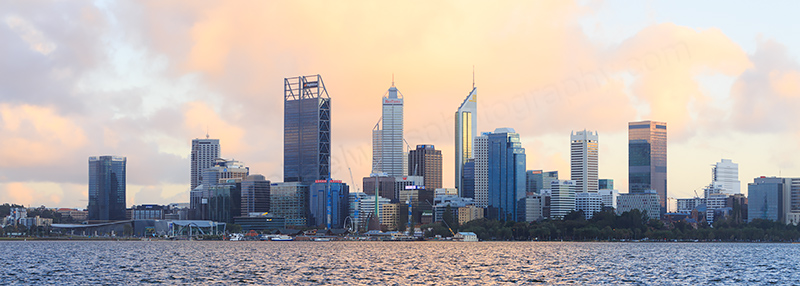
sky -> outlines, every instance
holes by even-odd
[[[510,126],[519,133],[527,155],[527,169],[558,170],[561,178],[569,178],[569,133],[583,129],[599,132],[599,176],[613,180],[620,192],[627,192],[627,123],[642,119],[668,122],[668,197],[689,197],[711,182],[711,165],[723,158],[738,162],[742,189],[757,176],[800,176],[800,166],[795,158],[800,140],[800,40],[797,2],[760,3],[731,1],[491,1],[341,1],[3,1],[0,10],[0,201],[35,206],[86,208],[88,195],[88,156],[108,155],[127,156],[127,204],[189,202],[189,148],[192,138],[219,138],[223,157],[239,160],[274,182],[282,181],[283,78],[320,73],[332,99],[332,177],[352,184],[350,171],[358,187],[371,170],[371,129],[380,117],[381,98],[394,80],[405,101],[405,139],[411,144],[433,144],[443,152],[444,187],[454,187],[454,112],[473,87],[473,71],[478,94],[478,129],[482,132]]]

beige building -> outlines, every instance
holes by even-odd
[[[381,214],[380,212],[381,220],[381,225],[388,230],[397,230],[397,226],[399,222],[400,208],[401,204],[397,203],[388,203],[390,204],[385,204],[381,206]]]
[[[462,225],[470,221],[482,218],[484,218],[484,209],[473,205],[462,207],[458,208],[458,221],[460,225]]]

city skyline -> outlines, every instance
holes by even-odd
[[[723,158],[739,163],[739,177],[743,185],[758,176],[800,176],[800,167],[786,154],[793,154],[800,132],[789,123],[798,120],[790,109],[800,106],[800,41],[791,33],[797,30],[790,11],[795,7],[756,12],[749,4],[692,3],[692,12],[658,3],[436,3],[419,10],[419,4],[308,3],[231,3],[153,5],[133,2],[0,3],[0,38],[5,43],[0,54],[0,131],[7,135],[0,143],[0,200],[36,206],[41,205],[85,208],[88,195],[86,157],[109,154],[127,157],[127,204],[186,202],[188,200],[191,140],[209,134],[224,145],[224,156],[247,162],[253,171],[274,182],[283,180],[281,79],[298,75],[322,74],[338,110],[332,116],[331,177],[359,185],[358,178],[369,175],[371,158],[370,130],[381,110],[375,108],[375,95],[385,91],[392,72],[409,97],[405,101],[405,137],[410,145],[433,144],[442,152],[444,187],[454,187],[453,112],[469,90],[475,65],[475,85],[482,87],[478,104],[478,134],[500,127],[514,127],[527,154],[527,170],[560,170],[562,178],[569,178],[569,145],[564,143],[569,130],[596,130],[603,134],[598,177],[616,180],[616,189],[627,191],[627,121],[656,120],[669,123],[669,197],[693,197],[695,191],[708,184],[708,166]],[[299,25],[286,25],[301,16],[313,19]],[[759,19],[749,26],[734,19]],[[349,168],[357,182],[349,182]]]

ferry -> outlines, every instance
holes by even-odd
[[[275,236],[271,236],[270,239],[272,241],[293,241],[293,239],[291,236],[285,235],[277,235]]]

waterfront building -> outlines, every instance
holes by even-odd
[[[594,214],[602,210],[603,202],[602,196],[597,192],[575,192],[575,209],[582,212],[587,220],[592,218]]]
[[[301,182],[307,186],[317,180],[330,178],[331,142],[331,100],[320,75],[284,78],[284,182]],[[296,223],[287,218],[287,224]]]
[[[384,173],[392,177],[405,176],[407,160],[404,150],[403,123],[403,96],[394,85],[392,81],[392,85],[382,98],[382,116],[380,122],[376,124],[373,130],[373,161],[372,165],[377,173]]]
[[[464,100],[455,113],[455,187],[460,190],[464,188],[462,186],[463,172],[463,165],[468,159],[473,158],[473,144],[476,136],[478,136],[477,131],[477,90],[473,84],[473,89]]]
[[[260,213],[256,212],[254,213],[250,213],[246,216],[234,217],[234,223],[241,226],[243,232],[247,233],[252,230],[255,231],[272,231],[286,228],[286,222],[285,218],[276,216],[270,213]]]
[[[424,186],[429,189],[442,188],[442,155],[441,150],[436,150],[434,145],[426,144],[421,145],[416,145],[416,149],[409,152],[408,157],[408,175],[424,177]]]
[[[408,213],[403,211],[403,205],[399,203],[388,203],[381,205],[380,220],[381,227],[391,231],[397,230],[401,222],[400,215],[405,215]]]
[[[551,182],[551,186],[549,190],[550,198],[550,206],[549,217],[552,219],[563,219],[566,215],[575,210],[575,182],[570,180],[556,180]]]
[[[362,192],[350,193],[350,216],[354,221],[355,226],[353,230],[367,230],[369,225],[369,219],[376,216],[376,211],[379,212],[383,205],[391,203],[389,199],[381,197],[376,198],[376,197]],[[377,219],[381,219],[379,215]],[[376,200],[377,202],[377,209],[376,206]]]
[[[583,130],[584,131],[572,132],[570,137],[571,157],[571,180],[576,183],[576,192],[598,191],[598,136],[597,131],[593,133],[589,131]]]
[[[468,174],[462,175],[472,179],[473,183],[472,188],[473,196],[476,205],[483,208],[487,208],[489,205],[489,195],[488,160],[488,141],[488,133],[482,133],[481,135],[475,137],[473,147],[474,147],[473,158],[474,165],[470,166],[474,169],[471,178]]]
[[[348,212],[349,187],[340,180],[332,180],[317,180],[310,186],[308,226],[313,227],[324,227],[328,229],[337,228],[343,228]]]
[[[609,208],[616,209],[617,207],[617,203],[619,194],[618,190],[612,189],[602,189],[598,190],[599,195],[600,194],[602,202],[602,206],[605,208]]]
[[[404,176],[400,177],[395,177],[394,188],[394,197],[397,198],[397,202],[406,203],[407,199],[407,196],[403,196],[400,194],[405,192],[409,186],[416,186],[413,188],[417,189],[422,188],[427,188],[424,185],[424,178],[421,176]]]
[[[276,216],[286,218],[286,226],[302,227],[307,226],[308,220],[309,186],[305,185],[300,182],[283,182],[281,183],[271,183],[270,188],[270,212]]]
[[[248,175],[241,183],[241,216],[246,216],[250,213],[264,213],[270,211],[270,188],[271,182],[262,175],[258,174]]]
[[[642,212],[646,212],[646,213],[650,219],[660,219],[660,211],[661,207],[660,196],[656,190],[645,190],[643,192],[620,194],[617,204],[617,215],[637,209]]]
[[[610,190],[614,189],[614,180],[612,179],[599,179],[598,182],[598,189],[601,190]]]
[[[206,135],[206,139],[193,139],[191,143],[191,148],[190,161],[191,165],[190,180],[190,190],[193,190],[202,183],[202,176],[205,169],[213,167],[216,161],[216,159],[221,157],[219,139],[208,139],[209,135]]]
[[[98,220],[102,221],[121,220],[126,220],[126,165],[127,161],[125,157],[113,156],[93,156],[88,159],[89,166],[88,215],[88,220]]]
[[[629,139],[629,193],[642,193],[648,190],[655,190],[659,196],[659,200],[661,205],[660,214],[666,213],[667,195],[667,126],[666,122],[646,121],[630,122],[628,127]]]
[[[488,161],[489,203],[489,217],[502,220],[512,220],[517,221],[518,212],[517,208],[520,200],[524,198],[526,194],[526,161],[525,150],[522,146],[519,135],[512,128],[498,128],[494,132],[487,135],[489,144]]]
[[[160,205],[152,204],[145,204],[141,205],[136,205],[131,208],[132,212],[132,220],[159,220],[164,219],[166,214],[169,213],[169,207]]]
[[[738,164],[728,159],[721,159],[721,161],[716,163],[712,168],[712,185],[719,185],[724,190],[721,192],[728,194],[737,194],[741,193],[741,181],[739,180],[738,169]]]

